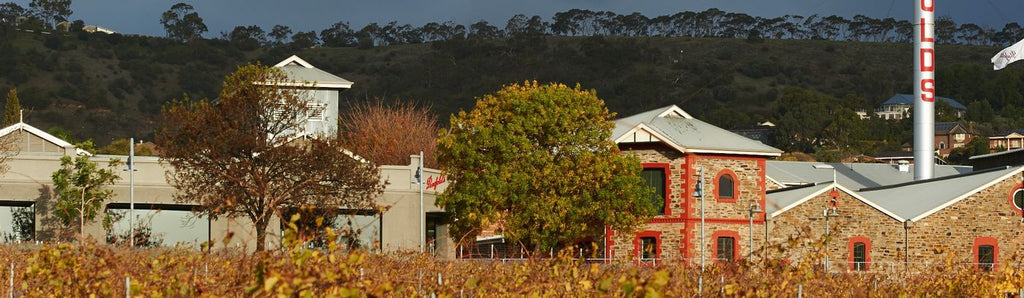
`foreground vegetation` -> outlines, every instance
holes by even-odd
[[[838,273],[826,274],[808,263],[789,265],[709,267],[702,275],[699,268],[678,265],[656,266],[637,266],[631,263],[597,264],[581,263],[568,257],[513,262],[447,261],[424,255],[406,253],[376,254],[340,252],[336,247],[324,250],[295,249],[284,251],[250,254],[228,251],[200,252],[182,249],[129,250],[118,247],[92,244],[74,245],[65,243],[28,247],[0,246],[0,257],[10,261],[1,272],[0,293],[9,294],[13,271],[14,294],[32,297],[48,296],[85,297],[93,294],[104,297],[122,296],[128,286],[133,295],[152,296],[237,296],[242,294],[254,296],[419,296],[435,294],[441,297],[538,295],[545,296],[573,295],[586,296],[697,296],[699,288],[706,295],[795,297],[799,290],[810,297],[843,294],[847,296],[1001,296],[1005,293],[1017,293],[1024,284],[1024,270],[1004,265],[995,272],[982,273],[947,262],[919,272],[879,274]]]

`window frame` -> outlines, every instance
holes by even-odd
[[[977,271],[995,271],[998,267],[999,264],[998,259],[999,251],[998,244],[998,240],[992,237],[977,237],[975,239],[972,251],[973,253],[974,266]],[[984,247],[991,247],[992,251],[991,255],[992,259],[991,263],[987,262],[983,265],[981,261],[981,249]]]
[[[726,230],[722,231],[716,231],[712,233],[712,250],[711,248],[712,256],[712,260],[717,263],[730,263],[738,261],[740,256],[738,251],[742,250],[740,234],[736,231],[731,231]],[[726,261],[720,256],[719,249],[719,238],[732,238],[732,254]]]
[[[714,190],[714,194],[717,201],[721,202],[734,203],[738,201],[740,196],[740,183],[737,175],[732,171],[728,169],[723,169],[716,175],[713,181],[715,189]],[[732,197],[723,197],[721,192],[722,188],[720,183],[722,178],[728,178],[732,183]]]
[[[1015,198],[1016,194],[1021,193],[1024,197],[1024,184],[1019,184],[1012,189],[1008,197],[1008,201],[1012,209],[1019,215],[1024,216],[1024,209],[1021,208],[1024,206],[1020,206],[1015,202]]]
[[[848,246],[848,268],[852,271],[869,271],[871,267],[871,239],[864,236],[854,236],[849,239]],[[864,260],[860,262],[857,261],[856,254],[857,244],[863,244],[864,254]]]
[[[653,261],[656,262],[661,259],[662,251],[662,241],[661,236],[662,232],[658,231],[644,231],[635,234],[633,241],[634,248],[633,252],[634,259],[637,264]],[[643,238],[654,238],[654,258],[643,258]]]
[[[651,215],[658,216],[664,216],[671,215],[671,187],[670,189],[671,181],[671,168],[669,164],[665,163],[642,163],[643,171],[650,170],[661,170],[663,174],[664,186],[663,185],[664,193],[662,200],[662,207],[660,211]],[[647,199],[653,202],[653,200],[649,198]],[[644,180],[647,182],[645,177]],[[642,172],[641,175],[643,177]]]

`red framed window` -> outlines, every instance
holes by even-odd
[[[974,261],[977,269],[983,271],[992,271],[998,266],[998,243],[997,239],[990,237],[976,237],[974,243],[973,249]]]
[[[739,258],[740,242],[740,237],[738,232],[734,231],[717,231],[712,234],[712,259],[718,262],[726,263],[735,261]]]
[[[715,196],[718,201],[723,202],[737,202],[739,195],[739,181],[735,173],[728,169],[724,169],[717,174],[714,181],[715,189]]]
[[[670,173],[668,164],[660,163],[644,163],[641,175],[643,179],[647,182],[647,185],[653,188],[654,192],[649,199],[655,208],[653,215],[665,215],[670,214],[669,205],[670,186],[670,181],[669,177]]]
[[[633,242],[634,246],[634,257],[641,262],[650,262],[661,258],[662,249],[661,248],[661,237],[662,232],[652,231],[645,231],[636,234]]]
[[[848,258],[849,270],[862,271],[870,270],[871,260],[870,251],[871,253],[871,241],[869,238],[862,236],[854,236],[856,237],[851,237],[848,243],[848,247],[849,253]]]
[[[1009,202],[1015,212],[1019,215],[1024,215],[1024,186],[1018,184],[1010,193],[1009,198]]]

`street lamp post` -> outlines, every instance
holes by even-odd
[[[838,217],[837,209],[835,204],[835,200],[833,198],[831,207],[827,207],[823,210],[823,214],[825,222],[825,255],[824,259],[825,261],[824,268],[826,272],[829,270],[829,236],[830,238],[829,229],[829,217]]]
[[[695,186],[695,189],[692,196],[700,200],[700,217],[701,221],[700,230],[700,246],[701,258],[700,262],[702,273],[705,268],[705,228],[704,205],[704,193],[703,189],[704,177],[704,167],[701,165],[699,173],[699,179]]]
[[[419,244],[421,253],[425,251],[425,222],[424,199],[423,195],[424,190],[423,179],[423,151],[420,151],[419,158],[418,167],[415,174],[415,181],[419,187]]]
[[[124,170],[129,172],[130,194],[129,222],[130,226],[129,239],[130,247],[134,247],[134,243],[135,241],[134,237],[135,233],[134,214],[134,172],[137,170],[134,165],[134,138],[130,138],[129,150],[129,154],[127,164],[127,168]]]
[[[754,250],[754,245],[753,234],[754,236],[753,223],[754,215],[762,212],[759,204],[754,203],[750,205],[749,213],[750,211],[750,227],[749,225],[750,238],[749,243],[750,241],[748,261],[752,261],[753,254]]]

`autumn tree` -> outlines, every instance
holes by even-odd
[[[113,191],[104,187],[114,184],[120,178],[114,171],[121,163],[119,159],[111,159],[107,168],[99,168],[97,163],[90,161],[89,156],[81,156],[73,157],[65,155],[61,159],[61,168],[54,172],[51,176],[57,198],[54,211],[66,226],[71,225],[77,218],[79,227],[79,239],[83,241],[85,234],[85,222],[93,220],[102,208],[102,203],[113,196]]]
[[[187,41],[199,39],[208,29],[203,20],[194,10],[193,6],[186,3],[177,3],[161,15],[160,22],[164,27],[168,37],[180,41]]]
[[[5,107],[5,111],[3,121],[3,128],[20,122],[21,107],[17,92],[17,89],[11,89],[8,93],[6,98]]]
[[[215,103],[204,100],[195,102],[176,100],[162,109],[163,121],[157,131],[156,142],[163,152],[164,160],[174,168],[167,173],[169,183],[177,189],[175,201],[196,204],[213,218],[221,216],[248,218],[254,225],[256,236],[256,251],[265,250],[267,229],[273,217],[283,218],[287,211],[310,206],[323,210],[376,208],[373,200],[384,191],[377,165],[358,160],[345,151],[336,138],[307,136],[302,131],[310,108],[305,104],[309,99],[308,93],[300,89],[275,87],[294,84],[282,70],[257,64],[240,67],[225,79],[220,96]]]
[[[501,222],[503,236],[514,242],[520,242],[535,250],[567,246],[576,240],[601,234],[606,226],[628,232],[644,221],[654,208],[647,199],[652,191],[640,176],[641,166],[637,159],[620,154],[616,144],[610,138],[614,124],[610,121],[613,116],[594,92],[557,84],[541,85],[535,82],[507,86],[495,93],[478,98],[476,105],[470,112],[461,111],[451,117],[449,130],[442,130],[438,142],[438,160],[450,184],[437,201],[453,218],[450,229],[455,237],[472,237],[483,227]]]
[[[388,105],[381,100],[377,100],[356,104],[348,111],[341,115],[340,137],[345,147],[360,156],[378,164],[399,165],[408,164],[410,155],[415,155],[422,151],[425,157],[424,162],[426,167],[436,167],[434,153],[437,147],[436,142],[439,127],[435,116],[431,114],[429,107],[421,106],[411,103],[396,103]]]

